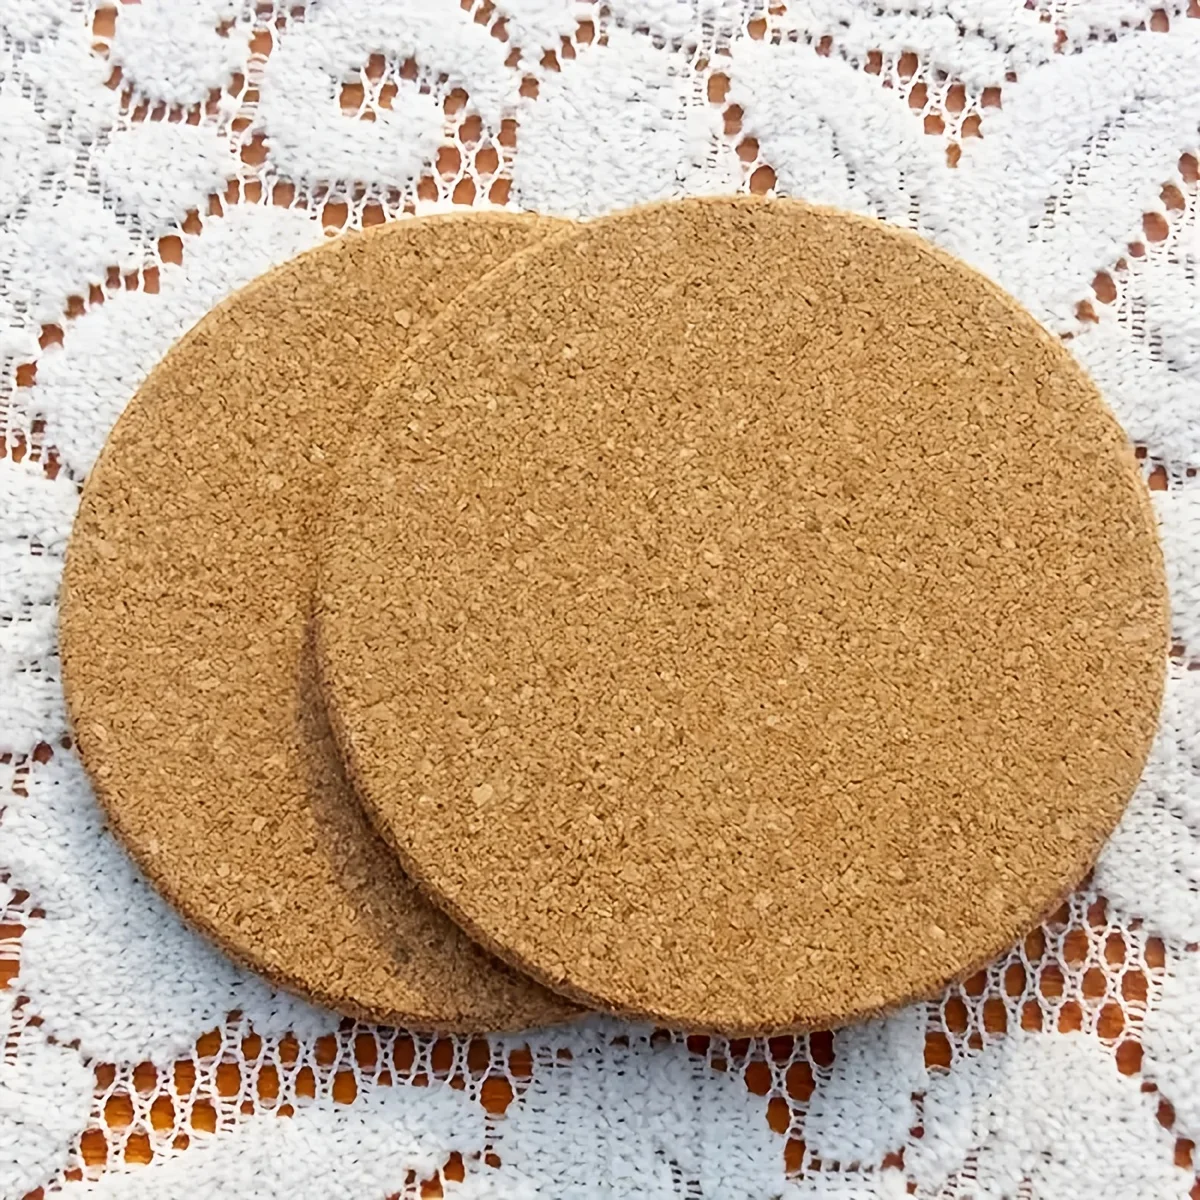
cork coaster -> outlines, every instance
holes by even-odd
[[[695,200],[618,214],[532,246],[462,296],[369,407],[349,450],[319,584],[317,641],[334,727],[362,796],[413,876],[480,942],[571,998],[671,1024],[738,1033],[838,1024],[929,993],[1002,950],[1081,879],[1133,790],[1156,725],[1167,647],[1166,595],[1151,509],[1123,434],[1069,354],[998,288],[915,237],[863,219],[792,201]]]
[[[345,781],[315,688],[308,617],[315,565],[310,533],[351,421],[423,323],[467,284],[558,224],[497,214],[405,222],[337,239],[276,269],[219,307],[172,349],[123,414],[85,488],[68,554],[62,598],[62,655],[68,701],[82,758],[116,830],[153,882],[182,913],[244,963],[316,1001],[365,1018],[422,1027],[503,1029],[564,1019],[572,1006],[489,958],[414,890],[360,811]]]

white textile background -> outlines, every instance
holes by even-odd
[[[1200,4],[1179,0],[462,0],[0,0],[0,865],[0,1195],[143,1197],[597,1197],[1095,1200],[1166,1200],[1199,1194],[1192,1148],[1200,1130],[1200,678],[1200,240]],[[470,202],[586,216],[658,197],[743,188],[841,205],[913,229],[973,263],[1018,297],[1079,355],[1138,447],[1158,506],[1172,592],[1175,637],[1159,740],[1132,804],[1089,885],[1004,959],[937,1000],[837,1034],[726,1042],[594,1019],[578,1028],[502,1038],[432,1038],[345,1022],[271,990],[199,940],[155,896],[110,837],[69,745],[55,647],[55,593],[78,492],[116,416],[169,345],[219,299],[272,264],[342,229]]]

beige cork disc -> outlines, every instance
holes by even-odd
[[[275,269],[211,313],[169,353],[122,415],[84,491],[68,553],[62,599],[62,651],[67,697],[80,752],[115,829],[152,880],[183,914],[247,965],[321,1003],[366,1018],[427,1028],[505,1029],[560,1020],[574,1012],[568,1004],[488,957],[415,891],[362,815],[344,779],[317,694],[308,619],[315,561],[310,534],[352,421],[377,383],[404,353],[419,324],[511,253],[560,227],[554,222],[499,215],[410,221],[340,238]]]
[[[414,877],[480,942],[568,996],[675,1025],[741,1033],[837,1024],[931,992],[1009,945],[1083,876],[1133,790],[1155,729],[1168,644],[1164,581],[1150,506],[1123,434],[1069,354],[998,288],[914,237],[844,213],[751,198],[683,202],[637,210],[570,231],[516,256],[449,309],[368,410],[348,454],[319,587],[318,641],[335,728],[363,796]]]

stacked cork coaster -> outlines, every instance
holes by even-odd
[[[495,215],[394,224],[371,235],[341,238],[278,268],[218,307],[173,348],[122,414],[85,488],[63,579],[61,638],[65,684],[79,750],[112,824],[148,876],[185,916],[245,964],[321,1003],[367,1018],[424,1027],[509,1028],[563,1019],[573,1006],[494,962],[420,895],[370,828],[346,784],[315,685],[310,620],[320,501],[329,495],[350,429],[367,398],[427,322],[477,278],[556,227],[554,221]]]
[[[408,222],[337,240],[274,271],[212,313],[176,346],[131,402],[86,486],[63,581],[62,649],[68,700],[81,754],[118,836],[183,915],[271,980],[354,1015],[420,1027],[490,1030],[566,1020],[587,1006],[687,1028],[746,1034],[841,1024],[932,993],[1007,948],[1082,878],[1135,788],[1156,724],[1168,636],[1162,565],[1149,503],[1124,436],[1068,352],[995,286],[915,237],[864,219],[787,201],[732,198],[665,203],[577,226],[492,213]]]

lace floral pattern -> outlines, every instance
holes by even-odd
[[[1198,1194],[1192,1144],[1200,1135],[1200,588],[1200,199],[1200,4],[1178,0],[372,0],[0,0],[0,611],[0,1020],[0,1194],[7,1195],[199,1196],[802,1197],[1171,1198]],[[854,209],[915,230],[978,266],[1018,297],[1080,356],[1135,442],[1158,508],[1172,594],[1174,643],[1159,737],[1139,789],[1089,884],[1007,956],[937,1000],[839,1033],[728,1042],[593,1019],[576,1028],[500,1038],[428,1037],[348,1022],[271,990],[187,931],[112,842],[69,745],[55,647],[55,592],[79,490],[115,417],[172,341],[221,298],[272,264],[339,231],[451,205],[493,203],[582,217],[662,196],[740,189],[787,194]]]

